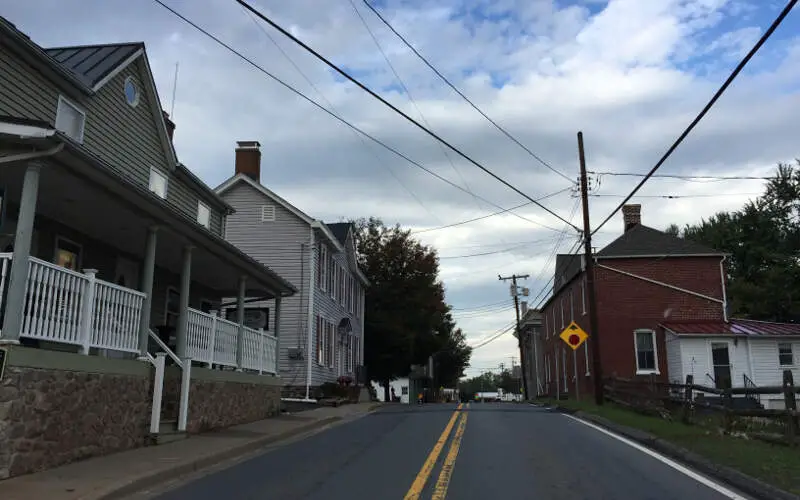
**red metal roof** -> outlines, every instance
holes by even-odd
[[[726,323],[721,321],[717,322],[678,322],[662,323],[662,326],[676,334],[713,335],[737,335],[760,336],[800,336],[800,324],[770,322],[742,319],[732,319]]]

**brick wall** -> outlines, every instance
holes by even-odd
[[[665,321],[720,321],[724,317],[722,304],[596,266],[595,276],[599,326],[601,337],[601,354],[604,376],[636,377],[634,334],[635,329],[650,329],[656,331],[657,353],[660,379],[667,380],[666,346],[663,332],[659,331],[658,324]],[[665,283],[706,296],[722,299],[722,287],[719,264],[721,257],[673,257],[656,259],[608,259],[598,261],[603,265]],[[561,350],[566,348],[567,389],[572,396],[575,390],[573,380],[574,368],[572,352],[559,338],[552,335],[552,316],[555,311],[556,334],[561,333],[560,307],[563,299],[567,308],[571,292],[577,305],[580,301],[581,275],[549,302],[543,312],[546,323],[545,352],[549,358],[551,377],[550,394],[555,395],[555,367],[554,356],[559,355],[559,383],[563,392],[562,361]],[[577,358],[581,394],[591,394],[593,377],[585,377],[585,358],[580,347]],[[592,363],[591,350],[592,335],[589,325],[589,315],[579,314],[576,306],[575,321],[591,336],[587,342],[590,368]],[[565,308],[565,325],[570,322]]]

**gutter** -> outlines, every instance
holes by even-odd
[[[60,143],[52,148],[47,150],[25,153],[4,157],[0,157],[0,165],[21,161],[36,159],[54,155],[61,151],[64,147],[64,143]]]
[[[723,300],[722,304],[723,314],[723,319],[726,324],[728,322],[727,311],[727,303],[726,282],[724,268],[724,263],[727,257],[728,256],[724,254],[720,262],[720,266],[721,286]]]

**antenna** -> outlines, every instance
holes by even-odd
[[[176,95],[177,84],[178,74],[178,67],[180,63],[176,62],[172,93],[172,98],[170,114],[171,119],[174,121],[174,110]]]

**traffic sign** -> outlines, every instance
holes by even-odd
[[[560,338],[574,350],[580,347],[585,342],[589,335],[573,320],[560,334]]]

